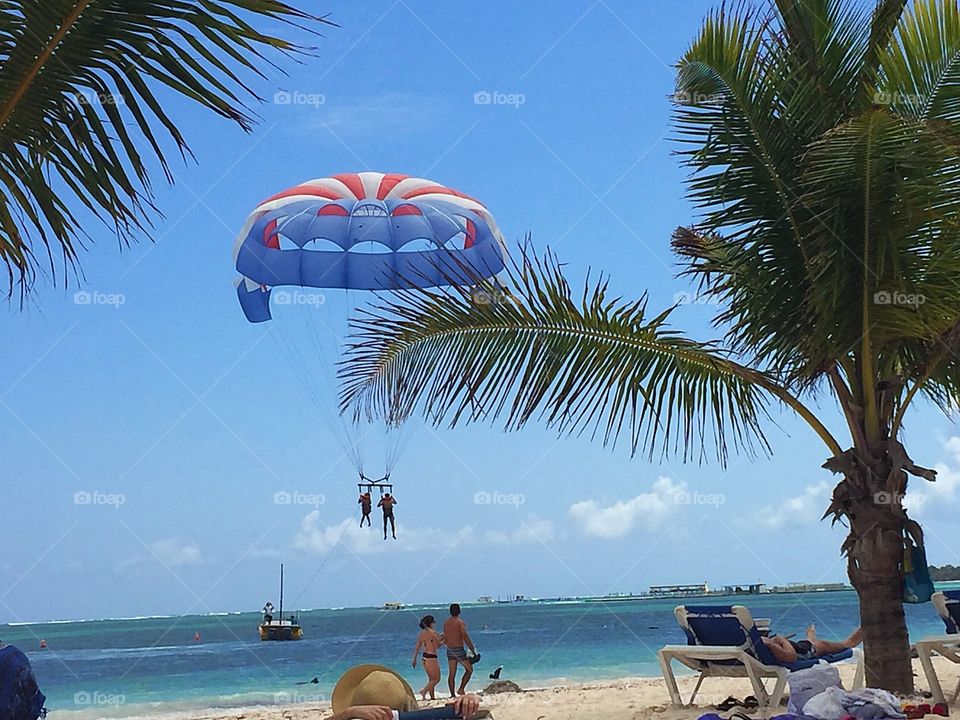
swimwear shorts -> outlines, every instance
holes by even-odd
[[[423,658],[426,659],[437,659],[437,655],[432,653],[424,652],[423,654]]]
[[[816,653],[811,642],[807,640],[791,641],[790,642],[797,654],[797,660],[808,660],[816,658]]]
[[[462,647],[448,647],[446,650],[448,660],[455,660],[459,661],[466,660],[467,656],[466,653],[465,648],[461,646]]]

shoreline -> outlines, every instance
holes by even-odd
[[[695,707],[672,708],[663,677],[652,677],[632,677],[526,688],[520,693],[508,693],[483,696],[483,707],[488,708],[496,720],[531,720],[542,717],[548,720],[613,720],[655,718],[662,720],[694,720],[731,695],[742,699],[753,692],[746,678],[708,678],[699,691]],[[317,720],[331,715],[329,701],[229,707],[173,708],[130,714],[120,706],[107,713],[103,708],[71,711],[52,710],[48,720],[86,720],[92,718],[151,720]],[[934,663],[944,688],[953,688],[960,678],[960,667],[940,657],[934,657]],[[677,677],[681,695],[688,699],[697,681],[693,673]],[[926,680],[918,661],[913,660],[918,702],[923,691],[928,690]],[[845,686],[850,687],[855,667],[848,662],[838,665]],[[779,707],[766,712],[750,711],[752,717],[768,717],[783,713],[785,708]],[[419,704],[422,708],[444,705],[444,699]]]

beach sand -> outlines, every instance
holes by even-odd
[[[671,708],[665,684],[661,678],[634,678],[532,690],[521,693],[492,695],[483,698],[483,706],[490,709],[495,720],[639,720],[650,718],[665,720],[693,720],[703,714],[713,711],[712,704],[720,702],[730,695],[741,699],[752,693],[749,682],[744,679],[706,678],[697,700],[697,706],[690,708]],[[236,709],[229,711],[213,710],[190,715],[189,720],[317,720],[330,715],[329,704],[304,704],[271,708]],[[956,686],[960,672],[958,666],[938,657],[933,659],[945,692],[949,693]],[[681,693],[688,698],[695,684],[694,676],[686,676],[679,679]],[[927,683],[918,662],[913,661],[918,691],[927,690]],[[854,668],[847,663],[839,666],[844,683],[849,688]],[[768,717],[786,712],[782,707],[766,714],[754,710],[747,713],[752,717]],[[154,720],[160,720],[165,716],[157,715]],[[918,697],[916,702],[927,702]]]

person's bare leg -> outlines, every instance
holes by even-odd
[[[435,689],[440,680],[440,667],[438,659],[431,662],[428,671],[429,681],[426,687],[430,697],[430,699],[435,699]]]
[[[448,686],[451,698],[456,698],[455,684],[457,669],[459,663],[457,660],[448,658]]]
[[[460,683],[458,691],[458,695],[464,695],[466,691],[466,687],[473,673],[473,666],[468,661],[463,663],[463,666],[465,671]]]
[[[847,639],[841,642],[815,639],[811,641],[818,656],[828,654],[838,653],[848,649],[851,649],[859,645],[862,640],[862,631],[858,627]]]

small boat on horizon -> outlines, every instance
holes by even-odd
[[[303,632],[299,620],[298,614],[291,614],[288,619],[283,617],[283,564],[280,564],[280,601],[276,619],[274,617],[274,606],[268,600],[262,611],[263,616],[258,628],[260,641],[287,641],[302,640]]]
[[[405,607],[402,603],[398,602],[385,602],[381,609],[385,611],[390,610],[400,610]]]

